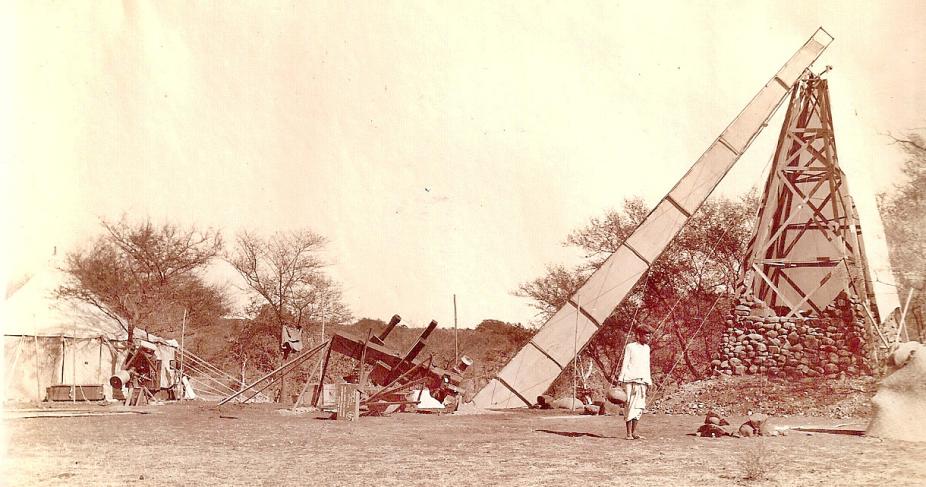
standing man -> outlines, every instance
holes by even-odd
[[[645,325],[639,325],[634,331],[634,340],[627,344],[624,350],[622,365],[618,378],[618,382],[623,384],[626,393],[625,422],[627,435],[626,440],[643,439],[636,431],[637,424],[646,406],[646,398],[647,388],[652,385],[650,366],[650,348],[649,343],[651,339],[652,330]]]

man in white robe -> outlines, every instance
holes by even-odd
[[[636,433],[637,424],[646,406],[646,398],[647,388],[652,385],[650,366],[650,348],[648,344],[651,338],[651,329],[645,326],[638,326],[634,331],[635,340],[627,344],[624,350],[621,370],[617,381],[624,385],[625,391],[627,397],[624,416],[627,434],[626,439],[631,440],[644,438]]]

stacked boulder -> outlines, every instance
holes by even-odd
[[[718,374],[735,375],[756,374],[788,378],[817,377],[835,378],[870,374],[870,368],[868,363],[869,349],[865,324],[862,318],[863,308],[857,300],[846,297],[844,292],[818,316],[779,316],[763,302],[753,296],[745,294],[737,298],[731,314],[726,319],[726,329],[722,337],[721,350],[712,357],[713,371]]]
[[[768,415],[761,413],[750,413],[746,421],[734,432],[728,421],[712,410],[708,410],[704,422],[697,430],[695,434],[702,437],[708,437],[717,438],[725,436],[738,437],[769,436],[774,436],[785,435],[787,430],[774,427],[771,423]]]

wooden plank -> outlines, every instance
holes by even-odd
[[[789,306],[789,309],[794,309],[789,300],[786,299],[783,294],[780,290],[756,264],[754,264],[753,268],[757,275],[766,282],[766,283],[781,299],[785,304]]]
[[[865,436],[865,430],[849,429],[827,428],[819,427],[792,427],[791,430],[806,432],[822,433],[857,436]]]
[[[253,388],[262,381],[275,375],[281,371],[295,364],[301,363],[312,356],[330,343],[327,341],[319,345],[266,374],[251,384],[237,392],[225,398],[216,405],[220,406],[239,396],[245,392]]]
[[[319,384],[318,388],[314,391],[312,403],[314,407],[318,407],[318,402],[324,387],[324,383],[331,354],[332,350],[333,342],[334,338],[332,338],[331,342],[325,355],[319,375]]]

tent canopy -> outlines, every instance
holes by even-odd
[[[55,295],[55,290],[67,280],[64,273],[51,267],[33,276],[4,302],[1,310],[3,335],[2,401],[42,401],[46,396],[46,388],[56,385],[102,385],[106,399],[113,397],[108,378],[121,368],[128,352],[125,342],[128,336],[123,320],[114,313],[108,313],[88,303],[59,299]],[[163,387],[169,387],[178,380],[172,366],[178,345],[175,340],[167,340],[150,334],[139,328],[135,328],[136,343],[153,350],[162,363],[160,382]]]
[[[67,280],[64,272],[56,269],[48,269],[33,276],[9,297],[3,307],[3,336],[23,336],[81,338],[104,338],[111,341],[127,341],[127,330],[124,325],[125,319],[115,319],[116,313],[109,315],[91,304],[78,301],[57,299],[53,293]],[[150,342],[178,346],[175,340],[168,340],[149,334],[143,329],[135,327],[135,336]]]

